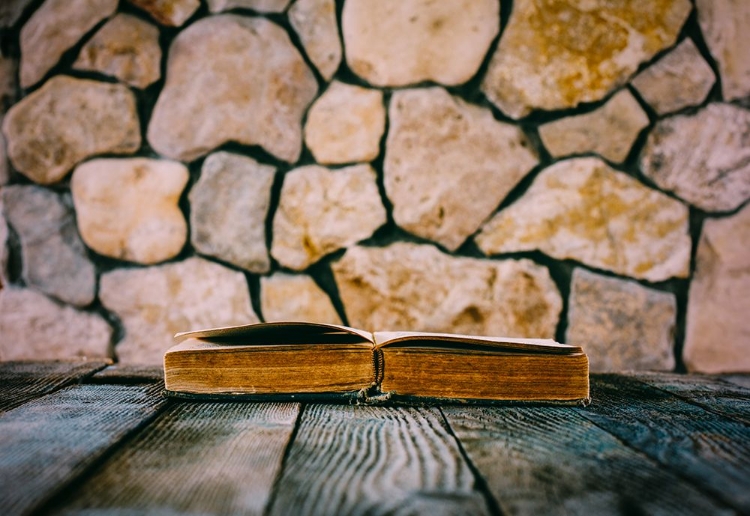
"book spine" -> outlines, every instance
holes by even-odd
[[[374,376],[373,385],[377,386],[379,387],[383,379],[384,373],[384,358],[383,353],[381,349],[373,349],[373,362]]]

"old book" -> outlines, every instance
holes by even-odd
[[[503,338],[420,332],[368,332],[344,326],[293,322],[281,323],[265,323],[187,332],[175,335],[177,344],[166,352],[164,358],[165,389],[168,395],[180,397],[245,397],[253,399],[316,399],[349,398],[362,402],[448,400],[460,402],[505,401],[584,403],[589,399],[588,358],[580,347],[558,343],[549,339]]]

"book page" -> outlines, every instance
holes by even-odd
[[[499,351],[505,350],[512,351],[522,351],[561,354],[583,353],[581,347],[558,343],[552,339],[538,339],[503,337],[495,337],[442,333],[416,332],[374,332],[375,348],[402,346],[400,347],[429,347],[438,345],[442,347],[451,346],[458,348],[465,346],[477,346]]]
[[[199,339],[231,344],[251,345],[256,344],[269,345],[278,344],[355,343],[360,342],[372,345],[372,334],[359,329],[338,325],[301,322],[272,322],[217,328],[205,329],[178,333],[173,337],[177,343],[187,339]]]

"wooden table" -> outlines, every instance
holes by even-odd
[[[689,514],[750,514],[750,393],[747,377],[725,378],[663,374],[593,375],[592,379],[593,404],[586,408],[538,407],[371,407],[323,404],[182,402],[161,397],[160,369],[115,367],[99,362],[0,363],[0,514],[263,514],[270,515],[333,514]]]

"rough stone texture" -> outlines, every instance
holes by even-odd
[[[435,241],[454,251],[472,234],[538,161],[521,130],[514,126],[495,120],[489,110],[468,104],[439,88],[427,88],[394,92],[389,107],[390,127],[387,139],[384,173],[385,190],[393,206],[393,217],[399,226],[416,235]]]
[[[750,110],[729,104],[713,103],[694,115],[675,116],[658,122],[650,134],[641,158],[641,168],[644,174],[655,182],[660,188],[671,191],[694,206],[706,211],[729,211],[737,208],[750,197]]]
[[[127,0],[132,4],[142,9],[150,14],[155,20],[164,25],[178,27],[184,24],[185,21],[190,18],[200,5],[200,0]]]
[[[181,262],[139,269],[120,269],[102,275],[100,283],[100,298],[105,307],[115,312],[125,327],[125,338],[115,346],[115,351],[121,363],[162,364],[164,351],[173,345],[173,333],[197,329],[259,322],[251,307],[247,284],[243,274],[206,260],[194,257]]]
[[[261,278],[261,297],[263,318],[268,322],[277,321],[297,321],[336,324],[343,324],[328,296],[314,281],[311,277],[304,275],[294,275],[278,273],[272,276]]]
[[[102,159],[92,160],[77,167],[71,181],[71,188],[78,219],[79,230],[84,241],[90,248],[103,255],[144,264],[153,264],[176,256],[184,245],[187,235],[187,224],[178,206],[180,196],[188,180],[189,175],[186,167],[180,163],[168,161],[143,158],[125,159]]]
[[[643,185],[628,175],[615,171],[597,158],[578,158],[557,163],[542,171],[522,198],[493,217],[483,228],[475,240],[485,254],[539,250],[557,259],[574,259],[591,266],[651,281],[660,281],[674,276],[687,278],[689,271],[691,242],[688,230],[688,210],[685,205]]]
[[[113,76],[123,82],[139,88],[145,88],[160,78],[161,49],[159,45],[159,31],[154,25],[127,14],[118,14],[104,25],[82,48],[74,65],[75,69],[96,71]]]
[[[32,0],[3,0],[0,4],[0,28],[8,28],[13,26],[19,19],[27,7],[31,4]]]
[[[260,164],[251,158],[225,152],[217,152],[209,156],[204,162],[200,178],[189,194],[191,209],[190,218],[192,244],[199,253],[209,255],[256,273],[267,272],[271,266],[266,245],[266,234],[265,227],[275,173],[275,167]]]
[[[691,39],[687,38],[669,53],[637,75],[631,82],[643,99],[660,115],[670,113],[689,106],[694,106],[703,102],[711,89],[716,79],[713,71],[709,65],[703,58]]]
[[[568,117],[540,126],[539,133],[544,145],[553,157],[590,152],[596,153],[612,162],[618,163],[624,161],[628,155],[637,136],[649,123],[648,117],[637,101],[628,90],[624,89],[615,95],[601,107],[589,113]]]
[[[17,95],[17,86],[16,75],[18,66],[18,62],[14,59],[9,57],[0,55],[0,113],[5,113],[15,100]]]
[[[75,164],[87,158],[101,153],[124,154],[133,152],[139,148],[141,143],[139,122],[137,116],[134,96],[126,86],[72,78],[65,76],[55,76],[38,89],[10,108],[3,121],[3,128],[7,141],[8,156],[16,169],[37,183],[50,184],[61,180]]]
[[[298,35],[307,54],[324,79],[330,80],[338,68],[342,57],[342,51],[336,15],[336,8],[334,0],[297,0],[292,6],[288,13],[289,22]]]
[[[85,248],[77,232],[75,216],[71,207],[65,203],[63,197],[45,188],[34,186],[11,186],[2,189],[2,194],[7,220],[16,232],[20,240],[22,256],[22,275],[26,285],[68,303],[78,306],[85,306],[91,303],[95,297],[96,283],[96,274],[94,266],[87,257]]]
[[[6,144],[4,136],[0,131],[0,186],[4,185],[8,183],[10,178],[10,168],[8,162],[6,151]],[[0,127],[2,124],[2,117],[0,117]]]
[[[83,312],[68,306],[59,305],[40,293],[27,289],[8,287],[0,291],[0,360],[16,360],[31,359],[35,360],[56,359],[79,356],[92,357],[108,357],[112,329],[102,317],[96,314]]]
[[[722,89],[725,100],[739,99],[750,95],[750,30],[750,4],[745,0],[696,0],[698,19],[705,40],[711,53],[717,61],[722,81]]]
[[[273,223],[273,239],[271,253],[281,265],[297,270],[301,270],[314,263],[327,254],[351,245],[372,235],[374,231],[386,222],[386,214],[377,188],[375,171],[368,165],[358,165],[336,170],[313,165],[298,168],[286,174],[282,188],[279,204]]]
[[[442,253],[432,246],[409,243],[396,243],[384,248],[353,247],[332,267],[336,281],[350,324],[356,327],[377,329],[452,332],[473,334],[536,337],[553,337],[562,305],[560,296],[546,269],[526,259],[501,261],[451,257]]]
[[[536,109],[551,110],[574,107],[580,103],[599,100],[617,86],[623,84],[642,62],[648,60],[661,50],[673,44],[692,7],[688,0],[657,0],[646,2],[635,0],[589,0],[584,3],[565,0],[521,0],[514,2],[511,16],[482,83],[482,90],[492,102],[506,114],[517,119]]]
[[[382,92],[334,81],[309,110],[304,130],[305,142],[318,163],[335,164],[370,161],[378,157],[380,140],[385,129],[385,111]]]
[[[0,291],[5,285],[9,284],[8,271],[8,239],[9,235],[8,228],[4,214],[4,204],[2,199],[2,195],[0,195]]]
[[[166,83],[156,104],[148,129],[148,140],[156,151],[171,158],[190,161],[231,140],[250,145],[257,144],[275,156],[289,162],[295,162],[300,155],[302,137],[301,120],[306,108],[316,95],[318,83],[282,28],[265,19],[234,15],[220,15],[206,18],[191,25],[179,34],[170,47]]]
[[[704,222],[696,256],[696,270],[690,286],[687,313],[686,334],[683,355],[684,361],[689,371],[708,373],[750,371],[750,355],[747,350],[750,339],[750,326],[748,322],[750,303],[747,293],[750,289],[750,255],[747,250],[750,239],[750,206],[747,206],[735,215],[722,219],[709,219]]]
[[[427,81],[433,81],[447,85],[457,85],[465,82],[475,75],[499,29],[499,2],[492,0],[445,0],[437,2],[430,0],[348,0],[343,7],[342,28],[347,63],[354,73],[377,86],[401,86]]]
[[[261,12],[279,13],[284,11],[290,2],[290,0],[208,0],[209,10],[213,13],[225,11],[238,7],[252,9]]]
[[[21,30],[20,37],[21,58],[20,69],[20,84],[24,89],[32,86],[44,77],[47,72],[57,63],[64,52],[73,46],[90,30],[99,22],[113,13],[118,5],[117,0],[45,0]]]
[[[577,267],[572,278],[568,323],[565,342],[582,346],[589,358],[591,372],[613,372],[629,370],[671,370],[676,366],[673,351],[676,314],[676,300],[673,294],[644,287],[635,282],[606,277]]]

